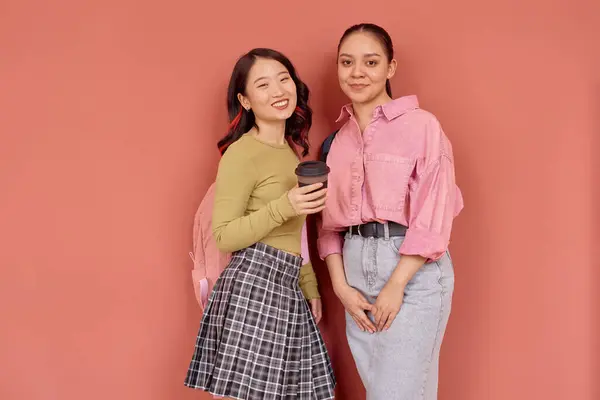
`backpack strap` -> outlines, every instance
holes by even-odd
[[[320,160],[324,162],[326,162],[327,157],[334,139],[335,139],[335,137],[339,131],[339,129],[338,129],[328,136],[326,137],[321,146],[321,149],[320,154],[321,152]]]

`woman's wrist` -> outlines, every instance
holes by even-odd
[[[345,279],[344,280],[340,280],[336,282],[333,282],[332,280],[332,284],[333,290],[337,297],[340,293],[349,286]]]
[[[420,256],[412,255],[402,255],[400,260],[396,268],[392,274],[388,281],[400,287],[405,287],[412,278],[419,268],[424,265],[426,259]]]
[[[395,276],[395,274],[392,274],[392,275],[388,281],[398,287],[405,288],[408,283],[409,280],[406,276],[402,275]]]
[[[345,275],[342,258],[341,254],[329,254],[325,259],[329,271],[330,277],[334,291],[337,294],[346,287],[348,286]]]

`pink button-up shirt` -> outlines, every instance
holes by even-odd
[[[334,140],[327,158],[327,163],[331,170],[328,181],[328,198],[319,229],[318,250],[322,260],[329,255],[342,252],[343,238],[341,233],[351,226],[377,220],[392,221],[409,227],[400,250],[400,254],[422,256],[429,260],[436,260],[443,256],[448,246],[453,220],[464,206],[461,193],[455,182],[452,147],[435,116],[419,107],[416,95],[396,99],[376,108],[371,121],[362,134],[350,104],[343,107],[338,121],[347,116],[348,120],[342,127]]]

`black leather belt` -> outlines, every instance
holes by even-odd
[[[357,235],[365,237],[369,237],[380,238],[385,237],[385,229],[384,224],[377,222],[370,222],[365,224],[357,225],[349,227],[348,231],[349,231],[351,235]],[[389,236],[405,236],[407,229],[407,227],[394,222],[388,222],[389,230]]]

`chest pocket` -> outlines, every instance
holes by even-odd
[[[385,153],[370,154],[368,153],[364,155],[365,177],[365,195],[367,200],[373,208],[393,212],[404,211],[407,201],[409,180],[413,172],[416,163],[414,159]]]

